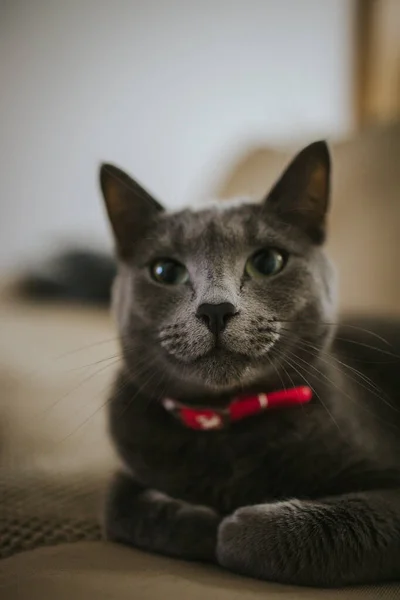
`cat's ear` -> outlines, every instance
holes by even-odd
[[[100,168],[100,185],[115,238],[117,251],[121,258],[128,258],[132,253],[135,242],[139,237],[143,236],[157,214],[164,209],[154,198],[135,181],[120,169],[110,164],[102,164]]]
[[[298,227],[308,235],[315,244],[322,244],[325,238],[326,216],[329,207],[330,185],[330,156],[327,144],[323,141],[318,141],[306,147],[296,155],[272,189],[265,200],[265,205],[269,210],[273,210],[282,220]]]

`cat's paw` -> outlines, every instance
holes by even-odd
[[[264,514],[268,509],[266,504],[261,507],[256,506],[240,508],[224,519],[219,526],[217,542],[217,558],[220,565],[235,571],[247,572],[254,561],[259,550],[254,547],[258,544],[257,528],[261,527],[259,516],[264,520]]]
[[[218,526],[221,518],[213,509],[205,506],[194,505],[175,499],[155,490],[144,489],[133,481],[124,475],[119,475],[111,487],[105,513],[104,533],[108,540],[171,556],[192,560],[201,560],[215,562],[215,551]]]
[[[280,543],[280,533],[289,526],[298,508],[298,501],[291,501],[251,506],[238,509],[231,515],[225,518],[219,526],[217,544],[217,558],[220,565],[233,571],[264,579],[282,579],[278,576],[282,569],[285,560],[284,551]]]

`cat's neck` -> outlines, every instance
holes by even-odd
[[[122,369],[118,378],[118,386],[128,387],[137,404],[155,402],[160,405],[167,397],[186,406],[198,406],[222,408],[230,405],[234,399],[255,394],[267,394],[278,391],[303,386],[309,386],[313,393],[313,402],[319,402],[321,395],[325,398],[331,389],[339,386],[342,374],[332,357],[330,364],[320,362],[309,365],[307,369],[301,365],[292,370],[287,366],[283,369],[278,368],[261,375],[251,383],[247,384],[240,382],[225,389],[218,389],[195,383],[190,383],[171,376],[162,388],[156,383],[149,382],[144,385],[142,381],[137,381],[126,369]]]

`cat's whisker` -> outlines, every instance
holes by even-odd
[[[121,383],[118,383],[114,388],[114,393],[121,392],[129,386],[129,380],[126,380]],[[147,368],[148,368],[146,363],[146,367],[144,370],[143,368],[138,370],[133,373],[136,377],[140,377],[141,376],[146,372]],[[137,365],[143,367],[143,364],[148,362],[144,358],[143,360],[138,362]],[[102,406],[104,407],[107,403],[104,403]]]
[[[106,401],[102,403],[100,407],[96,408],[96,410],[90,415],[86,418],[72,431],[62,438],[58,443],[57,441],[57,445],[61,445],[69,439],[84,427],[87,423],[93,419],[93,417],[109,404],[109,399],[106,400]]]
[[[355,403],[354,398],[349,394],[341,387],[338,386],[336,382],[332,379],[326,376],[326,374],[317,369],[312,365],[305,361],[303,361],[307,366],[312,368],[319,372],[320,376],[322,376],[325,380],[342,394],[349,400],[353,403]],[[368,413],[372,415],[378,421],[382,423],[387,426],[393,427],[396,429],[394,425],[376,415],[374,411],[370,409],[363,403],[356,403],[359,408]]]
[[[290,358],[286,356],[285,357],[281,356],[282,361],[283,360],[302,377],[307,385],[313,390],[313,394],[317,397],[321,404],[328,414],[332,421],[340,432],[340,427],[338,423],[322,398],[316,391],[309,381],[305,376],[305,375],[300,372],[295,365],[299,366],[301,368],[299,364],[296,360],[297,356],[294,354],[293,355],[294,358]],[[312,375],[307,369],[306,373]],[[323,373],[320,370],[319,372],[322,376]]]
[[[297,345],[303,346],[310,354],[312,349],[315,352],[314,355],[317,358],[323,355],[327,356],[329,360],[339,364],[346,368],[351,370],[358,374],[362,378],[378,391],[383,391],[375,383],[359,370],[342,361],[335,356],[331,353],[321,347],[316,346],[305,340],[297,340]],[[331,364],[326,361],[328,365]]]
[[[375,361],[353,357],[351,358],[356,362],[368,364],[391,364],[395,362],[400,361],[400,354],[399,356],[393,353],[389,353],[375,346],[362,344],[352,340],[343,337],[335,336],[335,339],[347,342],[352,342],[356,345],[361,345],[376,352],[391,356],[397,360],[390,361],[388,360],[382,361]],[[283,327],[282,331],[287,333],[293,335],[293,330]],[[324,346],[323,345],[314,347],[319,351],[324,351]],[[311,343],[306,340],[301,340],[304,344],[306,342]]]
[[[47,407],[36,415],[37,418],[42,416],[46,413],[51,411],[67,398],[69,397],[75,392],[83,385],[94,378],[96,376],[103,372],[107,369],[115,366],[120,362],[120,358],[119,358],[111,362],[92,373],[79,382],[79,384],[66,392],[63,396]]]
[[[86,350],[91,349],[98,346],[107,344],[117,342],[119,346],[121,341],[128,343],[131,341],[132,335],[131,333],[119,333],[118,336],[107,338],[93,342],[89,344],[72,349],[55,356],[53,359],[57,361],[70,356]]]
[[[53,360],[60,360],[67,357],[85,350],[90,349],[102,345],[113,342],[119,342],[119,336],[113,336],[115,337],[108,338],[101,340],[82,346],[76,348],[55,356]]]
[[[166,367],[165,366],[160,374],[160,379],[153,391],[152,395],[149,398],[148,402],[145,404],[143,412],[148,408],[158,394],[158,391],[162,384],[165,380],[168,372],[168,368]],[[165,392],[166,386],[164,386],[164,391],[159,395],[163,396],[164,392]]]
[[[397,360],[393,362],[400,361],[400,355],[395,354],[393,353],[368,344],[347,338],[344,338],[340,336],[335,336],[335,340],[343,341],[357,346],[362,347],[373,350],[382,354],[385,355],[392,357],[396,359]]]
[[[361,372],[353,367],[336,358],[332,355],[326,354],[330,357],[331,361],[335,361],[348,370],[353,374],[346,373],[346,376],[352,381],[365,390],[373,395],[379,400],[385,404],[392,410],[396,412],[400,412],[400,410],[389,401],[385,396],[384,390],[374,383],[371,379],[366,376]],[[324,359],[321,356],[321,360],[327,364],[331,364],[328,360]],[[356,377],[356,376],[360,378],[364,383],[360,382]]]
[[[273,367],[281,383],[282,387],[286,392],[286,388],[287,389],[282,377],[281,373],[279,372],[279,368],[280,366],[291,383],[292,387],[295,387],[293,380],[288,372],[282,363],[280,363],[278,367],[273,360],[271,360],[270,356],[267,354],[266,356],[270,365]]]
[[[73,367],[66,372],[69,372],[76,371],[80,370],[97,365],[104,362],[117,358],[123,359],[123,356],[120,352],[119,354],[115,354],[95,361],[91,363],[88,363],[84,365],[81,365],[77,367]]]
[[[146,387],[154,378],[157,374],[158,374],[156,370],[154,369],[151,374],[140,386],[135,392],[135,393],[132,398],[129,399],[129,401],[124,407],[119,416],[121,418],[127,412],[134,401],[139,394],[144,391]]]
[[[64,395],[49,406],[47,406],[44,410],[39,412],[36,416],[40,417],[49,412],[53,410],[62,402],[69,397],[78,390],[85,384],[109,368],[117,366],[122,360],[122,356],[117,356],[117,359],[111,358],[108,360],[113,362],[111,362],[85,377],[75,386],[67,391]],[[138,361],[137,366],[140,366],[146,362],[144,358],[142,361]],[[140,374],[140,370],[137,373],[138,377]]]
[[[365,333],[379,340],[392,348],[392,344],[382,336],[371,330],[369,330],[363,327],[341,322],[330,322],[322,320],[315,320],[293,319],[275,319],[271,322],[287,323],[291,323],[296,325],[305,324],[314,325],[319,324],[333,327],[337,327],[348,328],[357,331],[361,333]],[[347,339],[343,341],[352,341]]]
[[[314,356],[326,364],[329,365],[334,362],[339,364],[353,373],[363,380],[367,386],[362,383],[351,374],[347,373],[347,377],[362,388],[375,396],[379,400],[383,402],[394,411],[400,412],[400,410],[391,403],[389,401],[385,396],[384,391],[369,378],[360,371],[340,360],[332,354],[318,347],[314,347],[317,353]],[[303,340],[298,340],[296,344],[302,345],[308,350],[313,347],[313,345]],[[322,357],[323,355],[327,356],[328,360]]]

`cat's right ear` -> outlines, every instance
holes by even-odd
[[[109,219],[113,230],[118,255],[123,259],[129,258],[132,254],[135,242],[139,237],[144,235],[156,215],[165,209],[144,189],[128,175],[118,168],[110,164],[102,164],[100,168],[100,185],[105,202]]]
[[[330,184],[330,156],[326,142],[321,141],[311,144],[298,153],[286,169],[265,200],[264,205],[280,217],[284,222],[289,223],[299,228],[308,235],[312,242],[316,244],[322,244],[325,238],[326,224],[326,217],[329,206]]]

